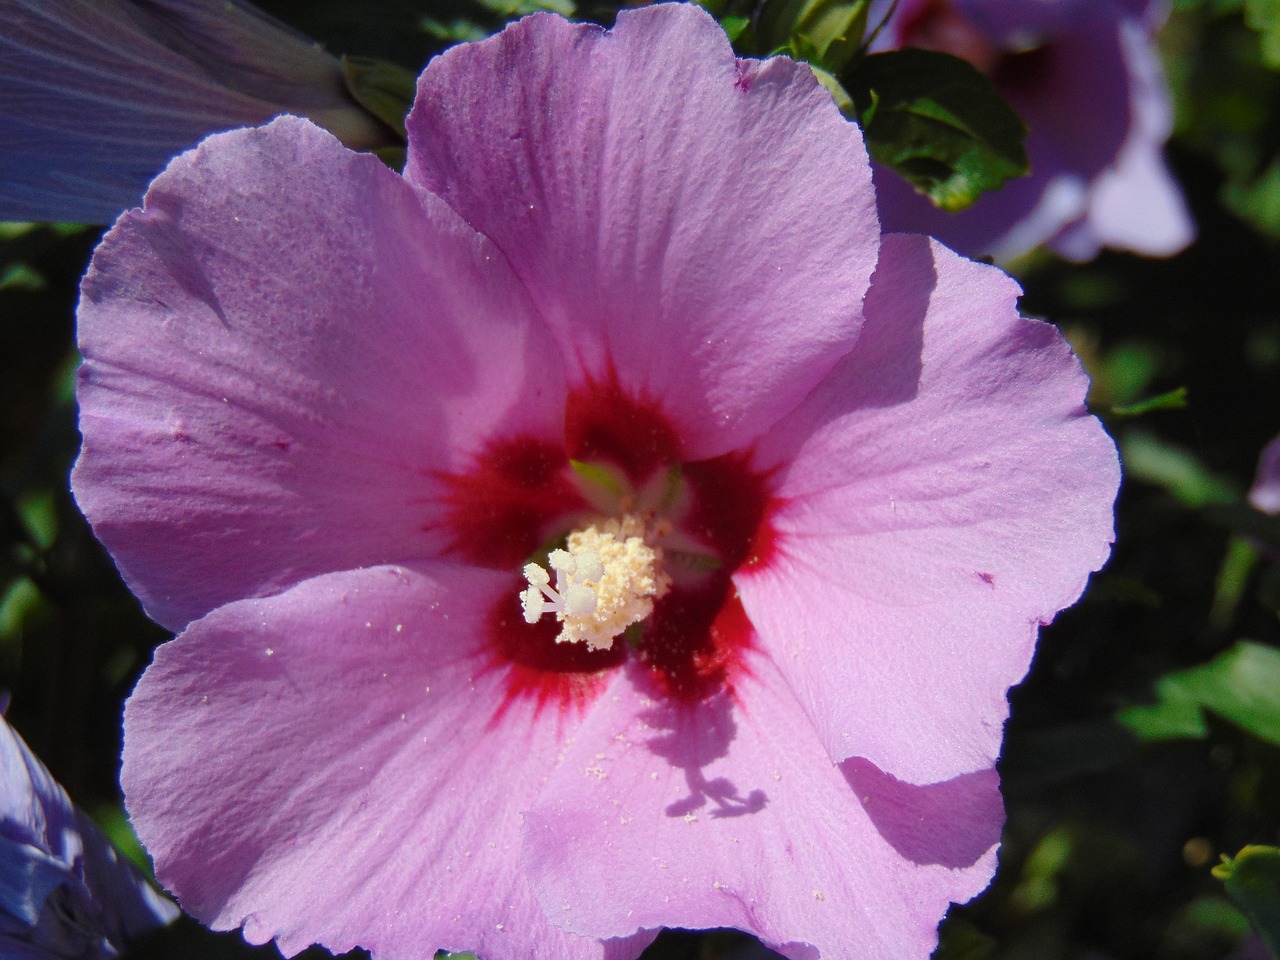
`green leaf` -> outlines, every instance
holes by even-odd
[[[736,42],[743,34],[750,24],[750,18],[741,16],[726,16],[720,22],[731,42]]]
[[[1189,10],[1206,9],[1212,16],[1222,16],[1236,12],[1242,7],[1245,0],[1173,0],[1173,6],[1175,10]]]
[[[1250,923],[1246,916],[1226,898],[1218,896],[1200,896],[1191,901],[1181,912],[1181,919],[1189,925],[1191,932],[1215,934],[1224,940],[1236,944],[1250,931]]]
[[[520,17],[538,12],[552,12],[567,18],[573,17],[576,12],[576,5],[570,0],[476,0],[480,5],[504,18]]]
[[[10,221],[0,221],[0,241],[5,241],[14,239],[35,231],[41,227],[41,224],[37,223]]]
[[[39,291],[44,289],[47,285],[45,278],[25,263],[14,263],[0,271],[0,290],[9,289],[19,289],[31,291]]]
[[[39,613],[46,600],[32,581],[24,577],[19,577],[11,581],[7,586],[0,590],[0,646],[10,643],[19,643],[24,629],[31,618]]]
[[[1208,733],[1204,713],[1209,711],[1237,725],[1262,740],[1280,745],[1280,650],[1243,641],[1206,664],[1166,675],[1156,683],[1157,704],[1150,706],[1136,706],[1119,711],[1116,719],[1144,740],[1153,741],[1180,738],[1202,739]]]
[[[1261,231],[1272,236],[1280,236],[1280,160],[1272,162],[1261,172],[1255,176],[1239,175],[1229,180],[1223,188],[1223,199],[1232,212]]]
[[[972,923],[960,917],[952,915],[942,924],[939,931],[940,941],[938,949],[934,955],[934,960],[984,960],[995,955],[998,941]]]
[[[146,852],[137,838],[123,808],[118,805],[107,805],[97,808],[94,812],[93,819],[115,848],[121,852],[141,870],[145,876],[154,881],[152,865]]]
[[[593,462],[570,460],[570,466],[577,475],[590,484],[604,491],[613,497],[621,496],[628,486],[626,478],[618,469]]]
[[[762,51],[785,49],[797,57],[832,74],[838,74],[858,53],[866,24],[868,0],[767,0],[760,8],[754,26],[757,43]]]
[[[959,211],[974,202],[982,194],[1026,173],[1029,166],[1023,145],[1027,127],[997,92],[990,80],[966,61],[945,53],[915,49],[905,49],[866,56],[842,79],[855,104],[872,159],[898,172],[918,191],[946,210]]]
[[[1154,435],[1138,429],[1130,429],[1121,440],[1121,456],[1126,478],[1144,481],[1163,488],[1185,506],[1199,508],[1212,504],[1227,504],[1239,501],[1239,495],[1229,481],[1216,475],[1191,453]]]
[[[1097,359],[1096,368],[1090,372],[1094,379],[1090,393],[1091,399],[1095,397],[1108,396],[1112,404],[1119,406],[1135,403],[1160,372],[1164,359],[1159,345],[1141,340],[1126,340],[1109,349]]]
[[[477,41],[485,38],[490,33],[480,24],[467,18],[455,18],[446,22],[429,16],[422,18],[419,22],[420,28],[433,37],[450,44]]]
[[[29,537],[35,546],[41,550],[48,550],[56,539],[58,528],[57,506],[53,491],[43,491],[24,495],[16,505]]]
[[[396,65],[373,58],[345,56],[342,60],[344,76],[349,91],[355,100],[375,117],[396,131],[403,139],[406,135],[405,120],[412,104],[416,88],[416,79],[412,73]]]
[[[1267,846],[1250,845],[1243,848],[1234,859],[1223,856],[1223,862],[1212,870],[1214,876],[1223,881],[1227,894],[1247,915],[1255,930],[1274,956],[1280,956],[1280,849]]]
[[[1153,706],[1140,706],[1123,709],[1117,715],[1116,720],[1146,741],[1158,741],[1174,739],[1201,739],[1207,736],[1208,730],[1204,715],[1194,696],[1186,692],[1176,684],[1165,685],[1163,681],[1157,684],[1158,703]]]
[[[1113,406],[1110,411],[1112,415],[1122,417],[1134,417],[1161,410],[1184,409],[1187,405],[1187,387],[1179,387],[1170,391],[1142,400],[1132,403]]]
[[[854,106],[851,98],[840,82],[834,75],[811,63],[810,68],[817,79],[828,91],[832,96],[838,108],[847,116],[852,115],[854,110]]]
[[[1060,825],[1044,835],[1026,857],[1018,883],[1009,894],[1009,900],[1021,912],[1028,914],[1036,913],[1050,908],[1058,898],[1060,890],[1060,878],[1067,868],[1079,845],[1079,839],[1072,830]]]
[[[1245,593],[1250,574],[1258,560],[1258,553],[1248,541],[1240,537],[1233,536],[1229,540],[1220,565],[1215,583],[1214,598],[1207,619],[1208,627],[1219,634],[1228,628]]]
[[[1271,69],[1280,69],[1280,0],[1246,0],[1244,10],[1246,24],[1260,35],[1261,49],[1263,62]]]
[[[1255,509],[1246,502],[1234,502],[1232,503],[1216,503],[1206,506],[1204,516],[1209,521],[1237,533],[1280,550],[1280,516],[1266,514]]]

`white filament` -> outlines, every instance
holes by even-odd
[[[646,543],[644,521],[628,515],[620,520],[609,520],[569,534],[565,550],[552,550],[547,562],[555,573],[555,587],[550,586],[550,574],[536,562],[525,565],[524,574],[530,585],[520,594],[526,622],[534,623],[546,612],[554,612],[562,627],[557,642],[585,642],[592,649],[608,649],[625,628],[650,616],[655,599],[666,593],[671,581],[660,569],[661,549]]]

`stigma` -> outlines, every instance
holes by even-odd
[[[663,524],[646,531],[646,522],[632,514],[621,518],[603,521],[569,533],[565,549],[552,550],[548,556],[548,565],[556,576],[553,587],[549,571],[535,562],[526,565],[523,572],[530,586],[520,594],[526,622],[535,623],[546,613],[554,613],[562,628],[556,642],[584,642],[591,650],[610,650],[615,638],[653,613],[654,601],[664,595],[670,587],[670,579],[662,570],[662,548],[652,544],[664,534]]]

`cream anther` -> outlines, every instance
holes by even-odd
[[[565,550],[552,550],[547,562],[555,573],[555,588],[550,587],[550,574],[538,564],[527,564],[523,571],[530,585],[521,595],[525,621],[535,623],[543,613],[554,612],[562,626],[556,642],[584,642],[592,649],[608,649],[625,628],[650,616],[654,601],[666,593],[671,581],[660,569],[662,550],[647,543],[644,521],[627,515],[620,520],[609,520],[569,534]]]
[[[536,622],[545,611],[552,611],[564,617],[589,615],[595,610],[597,602],[594,590],[584,582],[588,580],[599,580],[603,572],[599,558],[588,553],[577,556],[563,550],[553,550],[547,560],[556,574],[555,588],[550,587],[550,577],[546,570],[537,564],[532,563],[525,565],[524,574],[531,586],[521,593],[525,620],[530,623]]]

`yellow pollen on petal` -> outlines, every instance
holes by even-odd
[[[661,570],[662,548],[650,544],[666,533],[661,524],[649,530],[641,518],[631,515],[592,524],[569,534],[565,550],[553,550],[547,560],[555,575],[555,586],[551,587],[551,576],[541,565],[530,563],[523,570],[530,585],[521,595],[526,622],[535,623],[543,613],[554,612],[562,627],[556,642],[585,642],[592,650],[607,650],[627,628],[651,615],[655,601],[668,591],[671,579]]]

